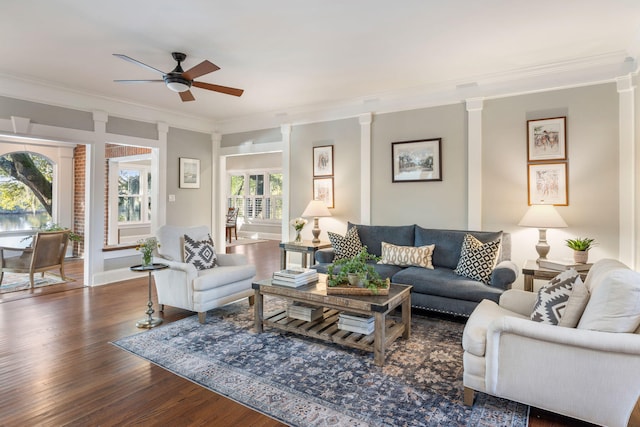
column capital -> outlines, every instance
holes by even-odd
[[[94,112],[93,110],[93,118],[94,122],[99,122],[106,123],[108,120],[108,116],[107,112],[99,110],[95,110]]]
[[[631,74],[627,74],[627,75],[616,78],[617,92],[619,93],[633,91],[634,89],[633,80]]]
[[[372,121],[373,114],[370,112],[362,114],[358,115],[359,123],[361,126],[365,125],[369,125],[373,122]]]
[[[292,124],[281,124],[280,128],[283,136],[288,135],[290,135],[292,126],[290,125]]]
[[[169,126],[168,125],[166,122],[157,122],[157,129],[159,133],[164,134],[168,133]]]
[[[483,104],[484,98],[468,98],[470,99],[466,99],[466,110],[470,112],[473,111],[479,111],[483,109]]]

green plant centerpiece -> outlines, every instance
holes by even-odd
[[[582,264],[586,264],[588,260],[588,252],[593,246],[597,244],[593,238],[583,238],[579,237],[574,239],[566,239],[566,245],[570,248],[574,250],[574,262]]]
[[[356,256],[337,260],[327,268],[328,277],[327,278],[327,285],[330,287],[345,286],[362,287],[371,290],[374,294],[381,288],[385,288],[389,286],[389,280],[382,279],[371,264],[366,261],[377,261],[381,258],[369,253],[365,245]],[[337,272],[335,268],[339,268]]]

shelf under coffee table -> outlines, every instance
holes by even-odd
[[[410,339],[411,317],[410,293],[412,287],[407,285],[391,284],[388,295],[369,296],[351,295],[327,295],[325,277],[321,275],[320,282],[295,288],[283,286],[272,285],[270,279],[255,282],[251,285],[255,291],[255,329],[260,334],[265,326],[346,346],[374,352],[374,363],[380,367],[384,364],[386,348],[400,336],[406,339]],[[286,309],[264,316],[264,295],[270,295],[293,301],[324,307],[323,316],[313,321],[306,321],[287,317]],[[374,316],[374,333],[367,335],[360,334],[338,329],[339,313],[344,312]],[[387,318],[387,314],[399,306],[401,307],[401,322]]]

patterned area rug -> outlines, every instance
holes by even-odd
[[[473,408],[464,407],[462,400],[462,357],[461,338],[463,325],[455,322],[413,315],[411,340],[398,339],[389,349],[384,367],[374,366],[372,354],[268,329],[260,335],[253,331],[253,313],[245,301],[210,311],[205,325],[200,325],[195,316],[118,340],[115,345],[194,382],[292,426],[502,426],[525,427],[528,423],[528,406],[479,393]],[[278,304],[277,300],[265,298],[265,308],[272,309]]]
[[[6,293],[30,289],[29,274],[23,274],[5,273],[0,288],[0,293]],[[41,273],[39,273],[34,276],[34,287],[38,288],[58,284],[67,283],[61,277],[50,273],[45,273],[45,277],[41,277]]]

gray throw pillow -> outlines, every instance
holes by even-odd
[[[213,241],[209,234],[207,239],[198,241],[185,234],[184,237],[184,259],[186,263],[193,264],[197,270],[203,270],[215,267],[217,259]]]

